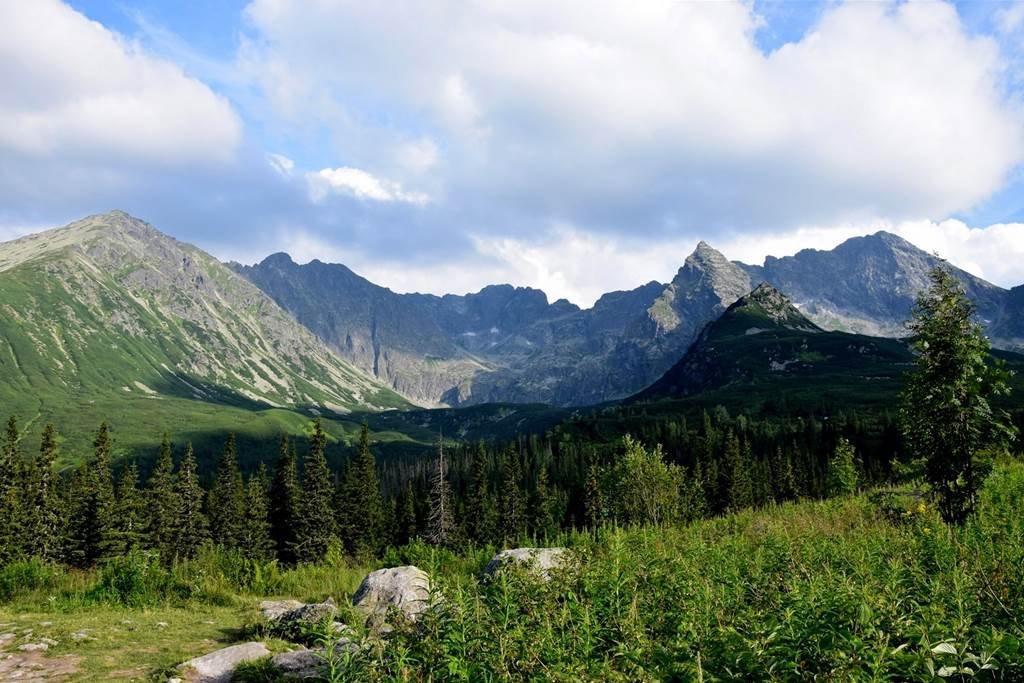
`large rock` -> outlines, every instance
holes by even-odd
[[[262,617],[266,620],[272,622],[276,621],[285,615],[300,607],[304,607],[306,604],[296,600],[283,600],[279,601],[263,601],[259,604]]]
[[[568,559],[569,552],[566,548],[554,547],[552,548],[527,548],[507,549],[500,552],[491,559],[484,571],[485,576],[495,576],[502,568],[511,564],[523,565],[534,571],[544,580],[549,580],[551,570],[559,566]]]
[[[353,604],[356,609],[367,616],[367,623],[373,626],[377,626],[383,623],[385,617],[392,608],[397,609],[407,620],[414,621],[427,609],[430,599],[430,579],[426,573],[414,566],[403,566],[378,570],[371,573],[363,580],[353,597]]]
[[[331,598],[324,602],[308,604],[293,600],[275,601],[265,601],[260,604],[261,615],[270,623],[270,630],[273,634],[283,637],[293,637],[299,635],[303,629],[316,626],[326,619],[333,618],[339,610]]]
[[[261,642],[248,642],[224,648],[184,662],[178,668],[182,671],[184,679],[193,683],[229,683],[233,673],[240,663],[261,659],[270,655],[270,651]]]

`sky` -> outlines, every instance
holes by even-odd
[[[587,307],[602,293],[670,279],[700,239],[734,259],[755,263],[806,248],[830,248],[852,236],[888,229],[1001,286],[1024,284],[1024,3],[862,2],[717,2],[529,0],[443,0],[378,3],[350,0],[0,0],[0,240],[119,207],[223,259],[251,263],[282,250],[299,260],[337,261],[396,291],[468,292],[499,281],[536,288]]]

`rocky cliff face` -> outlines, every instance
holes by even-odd
[[[550,304],[542,291],[499,284],[465,296],[397,294],[368,282],[342,266],[315,262],[300,266],[278,254],[255,266],[235,268],[259,286],[345,358],[421,404],[463,405],[487,402],[544,402],[562,405],[585,405],[628,396],[656,380],[683,355],[702,328],[760,282],[766,282],[789,296],[802,314],[823,328],[894,337],[902,336],[917,292],[927,285],[927,273],[939,260],[898,237],[884,232],[849,240],[832,251],[805,250],[786,258],[769,257],[761,267],[732,262],[702,241],[668,284],[652,282],[630,291],[605,294],[591,309],[582,310],[564,300]],[[1009,292],[955,268],[995,342],[1004,347],[1022,346],[1024,337],[1024,294]]]
[[[345,358],[411,398],[425,404],[465,405],[487,402],[540,402],[571,406],[595,403],[625,396],[659,377],[683,352],[698,330],[750,287],[748,273],[702,242],[669,285],[652,282],[630,291],[608,293],[585,311],[564,300],[549,303],[542,291],[499,284],[468,295],[397,294],[368,282],[343,266],[316,262],[297,266],[285,255],[275,255],[254,266],[231,266],[252,281]]]

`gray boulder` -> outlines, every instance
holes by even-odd
[[[261,615],[269,622],[271,632],[280,635],[293,635],[304,627],[313,626],[328,618],[333,618],[339,610],[333,600],[329,599],[324,602],[308,604],[293,600],[277,601],[265,601],[260,604]]]
[[[392,608],[397,609],[408,621],[414,621],[428,608],[430,599],[430,579],[426,573],[414,566],[404,566],[378,570],[371,573],[363,580],[353,597],[353,604],[358,611],[367,616],[367,624],[377,627],[383,624],[384,618]]]
[[[282,673],[289,677],[302,679],[319,677],[324,664],[322,650],[311,650],[305,649],[279,653],[272,658],[273,665]]]
[[[485,576],[492,577],[497,575],[503,568],[512,564],[523,565],[527,567],[545,581],[549,580],[551,570],[561,565],[569,559],[569,552],[566,548],[554,547],[552,548],[527,548],[507,549],[500,552],[491,559],[484,571]]]
[[[248,642],[224,648],[184,662],[178,668],[182,671],[184,680],[194,683],[229,683],[236,668],[240,663],[261,659],[271,654],[264,644],[259,642]]]
[[[276,621],[283,616],[298,608],[305,606],[305,603],[295,600],[283,600],[279,601],[261,601],[260,606],[261,615],[264,619],[271,622]]]

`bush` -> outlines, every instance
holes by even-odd
[[[190,592],[188,586],[179,582],[162,566],[156,553],[133,550],[122,556],[110,561],[103,567],[98,583],[84,595],[87,602],[107,604],[119,604],[132,607],[147,606],[188,598]]]
[[[60,585],[66,574],[65,570],[59,565],[49,563],[34,558],[29,560],[12,563],[0,569],[0,602],[7,602],[17,595],[54,588]]]

